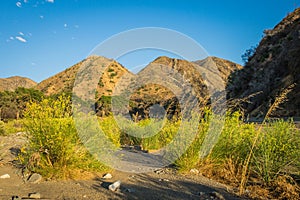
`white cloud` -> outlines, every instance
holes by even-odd
[[[64,26],[66,29],[68,25],[65,23]]]
[[[23,36],[24,36],[24,33],[23,32],[19,32],[20,35]]]
[[[12,36],[8,39],[13,40],[14,40],[14,37]]]
[[[54,3],[54,0],[46,0],[46,2],[53,3]]]
[[[24,0],[24,3],[28,3],[28,0]]]
[[[44,19],[44,16],[42,15],[40,15],[40,19]]]
[[[18,36],[14,37],[21,42],[26,43],[28,41],[22,37]]]
[[[17,7],[21,8],[22,7],[22,3],[21,2],[17,2],[16,5]]]

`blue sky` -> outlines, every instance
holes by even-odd
[[[263,30],[272,28],[290,12],[300,5],[300,0],[253,0],[249,1],[227,0],[200,0],[196,1],[182,0],[117,0],[5,0],[0,0],[1,4],[0,11],[0,77],[3,78],[16,75],[28,77],[38,82],[55,74],[69,67],[88,56],[92,49],[111,36],[130,29],[146,27],[159,27],[171,29],[178,31],[192,38],[204,47],[210,55],[227,59],[242,64],[241,55],[250,47],[257,44],[262,38]],[[159,55],[173,55],[163,52],[153,52],[145,51],[119,59],[121,63],[130,69],[149,62]]]

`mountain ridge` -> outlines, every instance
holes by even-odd
[[[37,84],[37,83],[29,78],[20,76],[10,76],[12,77],[4,78],[0,78],[0,91],[13,91],[17,89],[18,87],[31,88],[35,87]]]
[[[233,74],[230,83],[227,88],[228,92],[228,98],[231,99],[246,98],[254,94],[256,96],[251,97],[248,103],[243,104],[244,111],[251,117],[261,118],[265,116],[270,106],[274,103],[276,98],[292,85],[294,84],[294,87],[287,97],[286,101],[281,104],[279,109],[278,109],[272,113],[274,117],[277,116],[283,117],[300,116],[300,7],[287,16],[272,29],[264,31],[265,35],[259,44],[252,56],[250,56],[244,68]]]

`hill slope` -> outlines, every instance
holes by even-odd
[[[294,84],[296,84],[292,91],[287,95],[287,101],[280,105],[281,109],[277,109],[273,114],[273,116],[300,116],[300,7],[281,21],[273,30],[265,30],[265,36],[260,43],[254,54],[243,69],[234,74],[231,83],[228,87],[229,94],[229,98],[243,98],[255,93],[261,92],[254,97],[250,99],[250,103],[246,103],[244,106],[246,112],[255,117],[263,117],[277,96],[285,89]]]
[[[179,102],[185,94],[180,94],[180,89],[176,91],[176,86],[165,87],[170,82],[166,80],[171,73],[171,76],[177,77],[178,84],[184,85],[188,82],[192,89],[192,93],[198,100],[199,106],[206,106],[210,101],[210,96],[214,91],[215,88],[224,89],[229,75],[234,71],[243,68],[239,65],[229,61],[214,57],[209,57],[205,59],[194,62],[190,62],[185,60],[174,59],[163,56],[156,59],[140,72],[144,74],[143,76],[146,81],[147,77],[151,83],[152,79],[154,83],[147,84],[139,88],[135,93],[131,95],[131,99],[135,104],[132,110],[133,114],[137,113],[142,117],[147,117],[153,105],[158,104],[165,109],[168,114],[172,115],[180,113],[180,107]],[[169,72],[164,72],[163,67],[171,68]],[[153,72],[150,68],[161,70],[162,72]],[[163,77],[161,79],[155,78],[155,74]],[[174,70],[177,74],[172,74]]]
[[[226,60],[214,57],[209,57],[203,60],[193,62],[165,57],[159,57],[148,65],[136,76],[130,72],[120,64],[113,60],[98,56],[92,56],[84,60],[50,78],[45,80],[38,84],[37,88],[47,95],[57,94],[61,92],[72,92],[74,85],[76,76],[82,65],[91,65],[90,71],[85,71],[82,77],[86,80],[81,82],[82,86],[77,87],[77,96],[81,96],[86,92],[86,88],[91,84],[90,80],[95,78],[96,71],[104,65],[107,66],[98,83],[96,100],[98,100],[96,107],[97,113],[102,116],[107,114],[111,111],[110,102],[110,97],[124,95],[124,92],[130,92],[130,105],[129,112],[133,115],[137,115],[141,118],[148,117],[151,107],[157,104],[164,108],[166,112],[172,115],[180,113],[180,109],[178,95],[180,87],[169,88],[166,82],[168,76],[177,76],[181,82],[176,84],[184,85],[188,81],[193,91],[199,102],[200,106],[204,106],[208,104],[210,100],[210,96],[209,91],[212,85],[218,88],[225,88],[229,75],[234,71],[241,68],[241,66]],[[138,83],[137,88],[132,81]],[[171,74],[176,72],[177,75]]]
[[[17,89],[18,87],[31,88],[35,87],[37,83],[32,80],[28,78],[17,76],[12,76],[14,77],[4,78],[0,78],[0,91],[13,91]]]
[[[72,92],[77,73],[81,66],[85,63],[97,63],[97,65],[102,66],[103,63],[99,63],[98,60],[106,60],[110,63],[106,70],[103,74],[101,79],[99,82],[97,90],[98,94],[98,98],[103,95],[108,96],[112,95],[112,91],[117,81],[123,74],[129,72],[123,66],[115,61],[111,60],[98,56],[91,56],[86,59],[59,73],[41,82],[37,85],[37,89],[41,90],[43,92],[47,95],[51,95],[56,94],[63,92]]]

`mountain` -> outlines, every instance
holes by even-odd
[[[96,65],[100,67],[105,63],[108,65],[101,78],[98,83],[97,92],[98,98],[102,96],[108,96],[112,95],[112,91],[116,84],[118,79],[125,73],[131,73],[120,64],[113,60],[98,56],[91,56],[86,59],[59,73],[39,83],[36,88],[44,93],[44,94],[49,95],[57,94],[63,92],[72,92],[77,74],[81,67],[86,65],[86,63]]]
[[[241,69],[242,66],[226,60],[214,57],[209,57],[203,60],[192,62],[184,60],[170,58],[163,56],[156,59],[148,65],[139,73],[144,82],[150,82],[137,89],[137,91],[131,95],[131,100],[134,105],[132,109],[132,114],[137,114],[142,117],[148,117],[153,106],[157,104],[161,107],[163,107],[170,116],[171,117],[180,113],[180,108],[179,101],[186,95],[185,90],[181,91],[180,87],[189,84],[193,94],[198,100],[199,106],[205,106],[209,104],[211,95],[214,92],[215,88],[224,90],[229,76],[233,71]],[[190,104],[194,104],[193,99],[190,99]],[[179,87],[175,86],[179,83]],[[177,80],[172,82],[172,79]]]
[[[4,78],[0,78],[0,91],[13,91],[17,89],[18,87],[31,88],[35,87],[38,84],[32,80],[28,78],[17,76],[12,76],[14,77]]]
[[[250,56],[244,68],[233,74],[230,83],[227,88],[228,90],[228,98],[233,99],[239,99],[246,98],[254,94],[256,94],[248,100],[249,102],[243,104],[244,109],[250,116],[259,118],[264,117],[270,107],[278,96],[283,93],[292,86],[294,86],[287,96],[287,99],[280,105],[278,109],[273,112],[272,116],[290,117],[291,116],[300,116],[300,7],[286,17],[277,25],[271,30],[264,31],[265,35],[259,44],[252,56]]]
[[[133,74],[116,61],[98,56],[91,56],[67,69],[39,83],[36,88],[48,95],[57,94],[63,92],[72,92],[74,85],[76,86],[76,95],[82,98],[86,95],[86,88],[93,84],[92,80],[98,80],[99,79],[96,96],[97,101],[96,108],[97,113],[102,116],[108,114],[110,109],[111,96],[121,96],[128,92],[130,101],[129,112],[133,115],[137,115],[141,118],[148,117],[153,106],[157,104],[164,108],[170,115],[178,114],[180,110],[178,95],[182,95],[176,84],[184,85],[188,82],[193,93],[197,98],[202,106],[207,105],[210,97],[209,90],[212,85],[218,87],[226,85],[228,77],[232,72],[241,68],[241,66],[226,60],[214,57],[209,57],[203,60],[191,62],[185,60],[169,58],[164,56],[157,58],[136,75]],[[167,77],[171,77],[171,82],[174,75],[177,79],[177,83],[173,82],[173,87],[168,84]],[[107,66],[103,72],[100,79],[97,74],[104,69],[103,66]],[[85,71],[79,72],[82,66],[88,66]],[[76,77],[81,80],[80,84],[74,81]]]
[[[213,71],[210,67],[205,64],[206,63],[210,60],[213,62],[218,70],[218,76],[220,76],[224,82],[226,84],[230,75],[235,71],[239,70],[243,68],[242,66],[236,63],[221,58],[215,57],[211,56],[213,57],[209,57],[203,60],[195,61],[196,64],[200,66],[206,66],[207,69],[211,69],[210,71]]]

